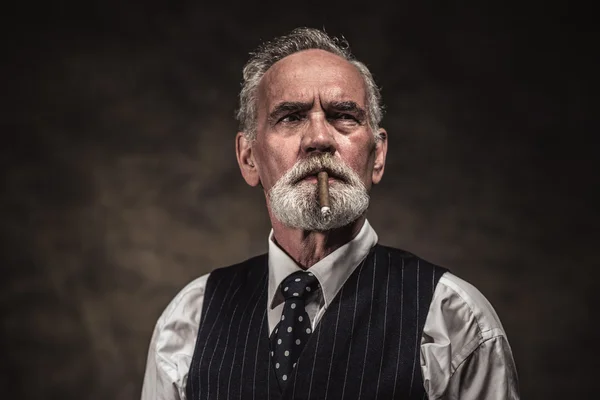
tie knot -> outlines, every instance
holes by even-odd
[[[300,297],[302,298],[317,290],[319,286],[319,282],[312,272],[298,271],[291,274],[283,280],[280,289],[282,294],[286,300],[293,297]]]

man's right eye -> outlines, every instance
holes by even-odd
[[[301,120],[302,116],[298,114],[288,114],[279,120],[279,122],[297,122]]]

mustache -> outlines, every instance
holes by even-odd
[[[353,171],[341,161],[327,154],[314,156],[298,161],[287,173],[288,177],[287,181],[292,184],[296,184],[307,177],[316,175],[322,171],[326,171],[330,177],[338,179],[345,183],[350,183],[352,180],[351,176]]]

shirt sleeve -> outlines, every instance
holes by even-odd
[[[450,379],[445,399],[482,399],[491,400],[518,399],[516,370],[512,358],[510,348],[505,336],[496,336],[482,343],[458,367]]]
[[[193,281],[177,294],[157,321],[152,337],[149,348],[141,396],[141,400],[187,400],[185,395],[188,371],[193,355],[202,309],[205,288],[209,275],[207,274]]]
[[[517,375],[512,353],[505,332],[497,315],[490,302],[473,286],[448,272],[441,277],[436,288],[425,324],[421,344],[421,364],[425,389],[430,399],[480,399],[484,400],[519,399]]]
[[[153,335],[148,353],[141,398],[143,400],[182,400],[176,383],[181,379],[178,378],[177,367],[172,361],[162,358],[157,351],[156,347],[157,337],[161,334],[161,330],[157,324]]]

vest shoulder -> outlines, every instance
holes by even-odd
[[[247,274],[252,271],[258,269],[262,267],[267,268],[268,264],[268,257],[267,252],[250,258],[244,261],[231,265],[215,269],[210,273],[211,277],[220,277],[225,275],[229,275],[234,276],[240,274]]]
[[[437,265],[426,260],[412,253],[405,250],[383,245],[377,244],[375,249],[377,252],[386,253],[390,257],[396,259],[402,259],[406,262],[411,263],[419,263],[420,267],[423,267],[431,269],[435,269],[444,271],[448,271],[448,269],[442,266]]]

